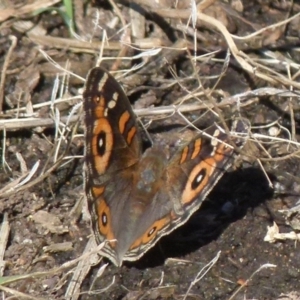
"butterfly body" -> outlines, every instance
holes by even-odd
[[[215,127],[207,131],[208,136],[201,134],[180,149],[170,158],[166,150],[157,146],[147,149],[142,155],[141,142],[135,117],[128,99],[120,86],[110,74],[101,68],[94,68],[89,73],[84,94],[84,105],[86,130],[85,139],[86,146],[85,155],[85,188],[89,211],[91,212],[92,226],[97,242],[108,241],[100,253],[109,258],[115,265],[121,265],[124,260],[132,261],[138,259],[149,249],[154,246],[159,239],[187,221],[191,214],[200,207],[203,201],[216,183],[232,163],[234,155],[234,149],[228,145],[229,139],[226,133]],[[246,132],[248,125],[245,121],[238,121],[233,128],[238,132]],[[244,142],[240,139],[235,139],[236,146],[241,147]]]

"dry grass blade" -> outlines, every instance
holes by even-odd
[[[8,7],[0,11],[0,22],[2,22],[6,20],[11,17],[15,18],[24,16],[24,15],[32,13],[37,10],[46,8],[47,7],[55,5],[55,4],[60,2],[62,0],[37,0],[32,3],[17,7],[16,8],[12,7]]]
[[[15,289],[9,288],[4,286],[0,284],[0,290],[7,293],[8,294],[12,295],[18,299],[22,299],[37,300],[45,300],[48,298],[36,297],[32,296],[32,295],[20,292]],[[10,297],[8,297],[4,299],[10,299]]]
[[[18,178],[6,185],[1,189],[0,190],[0,198],[11,194],[21,190],[21,188],[22,186],[24,189],[24,185],[31,180],[32,177],[36,172],[39,165],[39,161],[37,161],[33,167],[29,172],[27,172]]]
[[[55,125],[55,121],[53,119],[47,118],[34,118],[28,117],[30,118],[20,118],[8,120],[0,120],[0,130],[14,131],[17,130],[25,128],[31,129],[30,128],[48,127],[52,127],[52,129]],[[74,123],[78,121],[79,117],[80,116],[71,116],[73,117],[62,116],[60,120],[60,125],[61,125],[65,124],[68,119],[70,123]]]
[[[217,262],[221,254],[221,251],[219,251],[215,257],[206,265],[201,269],[194,279],[190,284],[190,285],[183,299],[184,300],[189,296],[190,291],[194,285],[200,281],[210,270]]]
[[[91,267],[99,262],[99,258],[96,253],[92,256],[89,256],[85,259],[80,260],[75,270],[74,270],[72,278],[69,283],[65,294],[65,299],[68,300],[75,300],[79,298],[80,294],[80,289],[82,282],[86,277]],[[94,249],[98,246],[97,245],[94,238],[92,237],[91,237],[88,242],[83,253],[84,254],[88,253],[92,250],[90,249]],[[104,265],[100,268],[104,271],[107,265]]]
[[[255,272],[253,272],[249,278],[245,281],[244,282],[231,296],[228,300],[233,300],[237,294],[241,291],[241,289],[245,288],[248,284],[253,278],[255,275],[264,269],[269,268],[274,268],[278,267],[276,265],[267,263],[258,268]]]
[[[102,42],[91,42],[87,43],[86,41],[80,41],[72,39],[47,36],[38,36],[33,34],[29,34],[29,38],[35,43],[41,46],[53,46],[59,49],[69,49],[75,52],[78,52],[83,53],[81,52],[92,53],[97,54],[102,45]],[[120,43],[118,42],[113,42],[113,41],[108,44],[106,44],[105,48],[109,50],[119,50],[120,48]]]
[[[2,222],[0,232],[0,277],[2,277],[4,272],[5,266],[4,256],[5,250],[7,246],[8,239],[10,230],[10,226],[8,221],[8,217],[7,213],[4,213],[3,221]]]
[[[10,36],[11,44],[11,45],[7,54],[5,57],[5,60],[2,68],[0,84],[0,113],[1,113],[3,109],[4,93],[4,88],[6,73],[8,66],[9,62],[11,58],[12,53],[15,48],[17,44],[17,38],[14,36]]]

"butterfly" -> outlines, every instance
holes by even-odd
[[[158,240],[186,222],[199,207],[224,173],[233,163],[236,152],[230,145],[230,141],[234,142],[237,147],[241,148],[246,140],[236,136],[230,138],[221,127],[214,126],[204,133],[196,135],[190,142],[182,147],[170,158],[161,146],[153,146],[142,152],[141,139],[136,117],[128,99],[122,88],[112,75],[100,67],[92,68],[87,76],[83,97],[83,103],[85,128],[85,190],[88,206],[91,216],[92,227],[97,243],[107,242],[99,253],[111,260],[115,265],[120,266],[123,261],[134,261],[138,259],[156,244]],[[248,120],[238,119],[234,124],[232,130],[239,133],[247,133],[249,126]]]

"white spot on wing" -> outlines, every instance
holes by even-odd
[[[115,102],[117,102],[119,94],[116,92],[112,95],[114,96],[112,97]]]
[[[213,147],[213,149],[210,155],[213,156],[215,155],[215,152],[217,148],[217,146],[219,142],[217,139],[213,138],[211,140],[211,144]],[[213,137],[218,137],[220,134],[220,130],[218,129],[216,129],[213,134]]]
[[[108,107],[109,109],[113,109],[116,105],[119,97],[119,94],[116,92],[115,92],[112,97],[112,98],[108,103]]]
[[[202,181],[203,177],[203,175],[201,174],[197,176],[196,181],[198,184]]]
[[[216,147],[218,143],[217,139],[212,138],[214,139],[211,140],[211,145],[214,147]],[[216,129],[213,134],[214,137],[217,137],[220,135],[220,131],[217,129]]]
[[[104,213],[102,216],[102,222],[103,224],[107,224],[107,217]]]
[[[98,91],[102,91],[103,87],[105,84],[108,78],[108,74],[104,73],[104,74],[100,81],[98,85]]]
[[[156,228],[152,228],[148,233],[148,236],[151,236],[153,233],[155,229]]]
[[[110,109],[111,109],[115,107],[116,105],[116,101],[112,100],[110,102],[109,100],[108,107]]]
[[[100,138],[98,144],[100,148],[103,146],[103,140],[104,139]]]

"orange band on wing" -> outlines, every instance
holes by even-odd
[[[105,188],[103,186],[101,187],[92,187],[92,192],[94,197],[97,198],[103,194]]]
[[[196,139],[194,142],[194,149],[192,154],[191,159],[193,159],[199,155],[201,148],[201,139]]]
[[[134,125],[129,131],[127,137],[127,144],[130,145],[132,141],[132,140],[135,135],[137,131],[136,127]]]
[[[119,120],[119,129],[121,133],[122,134],[123,134],[125,130],[126,124],[130,118],[130,115],[128,111],[125,111],[121,116]]]
[[[94,101],[96,105],[95,112],[95,118],[98,119],[103,118],[104,116],[105,104],[105,100],[103,96],[100,97],[96,96],[94,98],[93,96],[93,101]]]
[[[180,164],[181,164],[186,161],[188,152],[188,148],[189,150],[188,146],[185,146],[183,150],[182,151],[181,155]]]

